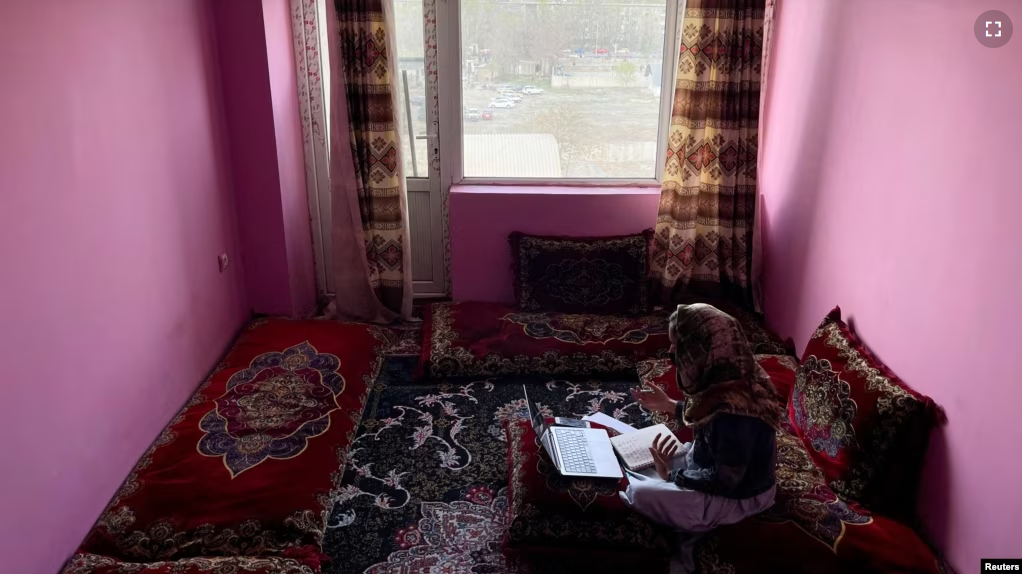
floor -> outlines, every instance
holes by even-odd
[[[440,573],[506,574],[514,571],[501,554],[501,544],[506,526],[506,445],[501,422],[526,415],[522,384],[528,384],[530,398],[561,416],[581,416],[597,409],[609,413],[622,408],[621,420],[643,426],[641,413],[626,391],[637,383],[626,375],[604,381],[580,379],[573,382],[532,377],[514,377],[424,384],[411,381],[416,357],[392,357],[387,359],[376,382],[372,387],[343,480],[343,491],[331,514],[324,549],[333,559],[324,569],[327,574],[357,573],[386,574],[421,572]]]

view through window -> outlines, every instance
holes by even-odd
[[[484,178],[654,178],[658,167],[657,154],[666,9],[665,4],[638,0],[461,0],[464,176]]]
[[[403,153],[404,173],[406,177],[428,177],[426,91],[424,34],[423,21],[423,0],[394,0],[394,17],[397,30],[396,39],[398,57],[397,74],[398,101]]]

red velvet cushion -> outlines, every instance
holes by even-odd
[[[526,312],[596,313],[626,315],[645,313],[651,309],[649,282],[649,257],[653,230],[649,229],[642,233],[622,236],[591,237],[537,236],[514,232],[509,235],[515,277],[514,284],[518,307]]]
[[[654,385],[664,389],[670,398],[677,400],[684,400],[684,394],[678,387],[675,374],[676,370],[671,359],[653,359],[638,362],[636,369],[640,382],[644,385]],[[794,382],[797,364],[794,358],[786,355],[755,355],[756,360],[766,372],[782,397],[787,397],[790,393]],[[679,426],[673,418],[666,415],[653,413],[653,424],[663,423],[668,425],[682,441],[690,441],[692,435],[691,430],[683,425]]]
[[[861,506],[840,500],[827,485],[823,473],[818,469],[806,448],[785,420],[784,427],[777,432],[777,502],[773,508],[758,517],[719,529],[716,535],[698,548],[697,557],[703,572],[771,573],[872,572],[938,573],[936,557],[912,529],[889,518],[874,515]],[[637,370],[641,383],[662,386],[673,399],[684,398],[675,381],[675,369],[670,360],[649,360],[638,363]],[[788,396],[795,383],[797,365],[792,357],[781,355],[756,355],[757,361],[766,371],[782,396]],[[691,440],[691,431],[683,426],[674,432],[681,440]]]
[[[777,390],[781,397],[785,398],[789,397],[793,388],[798,367],[798,363],[795,358],[787,355],[762,355],[754,355],[758,363],[766,372]]]
[[[636,360],[666,355],[670,345],[667,333],[667,315],[656,314],[633,317],[618,317],[589,314],[523,313],[505,305],[483,302],[462,302],[458,303],[436,303],[426,307],[423,345],[418,374],[436,377],[467,376],[495,376],[517,374],[585,374],[619,372],[634,369]]]
[[[76,554],[69,561],[62,574],[252,574],[314,574],[320,571],[295,559],[279,557],[214,557],[188,558],[175,561],[152,562],[148,563],[124,562],[92,554]]]
[[[243,333],[218,369],[171,422],[137,464],[82,545],[80,551],[142,562],[204,556],[258,556],[279,554],[299,546],[310,548],[313,555],[320,546],[331,495],[343,471],[343,453],[355,430],[367,392],[380,366],[378,328],[362,325],[323,321],[261,320]]]
[[[506,546],[513,555],[535,556],[549,554],[569,554],[575,559],[583,560],[594,552],[600,553],[600,560],[608,559],[610,555],[662,566],[670,552],[669,542],[665,532],[625,506],[618,493],[627,486],[627,480],[570,478],[561,476],[540,445],[529,421],[515,420],[508,423],[505,430],[508,446],[509,486],[508,494],[509,512]]]
[[[704,572],[733,572],[748,574],[784,572],[788,574],[849,573],[894,573],[943,574],[934,553],[911,528],[886,517],[875,515],[855,503],[842,501],[826,484],[824,477],[801,442],[786,424],[778,431],[777,496],[774,507],[762,514],[737,524],[720,528],[697,550],[697,562]],[[717,570],[720,564],[729,565],[729,570]]]
[[[684,393],[680,390],[676,381],[676,369],[671,359],[652,359],[638,362],[636,369],[640,383],[644,386],[655,386],[661,388],[671,398],[675,400],[684,400]],[[679,440],[683,442],[688,442],[693,440],[692,430],[677,420],[672,413],[668,414],[662,413],[650,413],[650,425],[664,424],[671,429]]]
[[[846,499],[853,500],[875,512],[909,520],[913,516],[917,485],[930,432],[937,420],[937,410],[932,400],[911,390],[866,348],[841,320],[840,309],[836,309],[828,315],[807,344],[788,406],[791,423],[833,490]]]

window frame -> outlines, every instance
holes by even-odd
[[[441,104],[439,123],[440,172],[446,190],[452,185],[495,186],[543,186],[612,188],[647,188],[661,185],[663,180],[663,162],[654,166],[654,178],[518,178],[496,177],[465,177],[463,143],[464,130],[462,82],[462,45],[460,0],[437,1],[438,86]],[[665,15],[662,76],[656,158],[666,158],[670,122],[673,103],[682,27],[686,0],[666,0]]]

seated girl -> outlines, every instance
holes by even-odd
[[[627,505],[655,522],[672,527],[679,532],[679,548],[671,572],[694,572],[693,546],[699,536],[721,525],[733,524],[769,508],[774,503],[776,446],[774,434],[783,410],[780,397],[765,372],[757,363],[737,321],[709,304],[680,305],[670,318],[669,331],[678,385],[685,394],[685,401],[673,401],[660,388],[632,389],[634,398],[648,410],[673,414],[693,431],[694,440],[679,447],[676,441],[656,441],[652,449],[657,479],[629,472],[629,487],[621,495]]]

